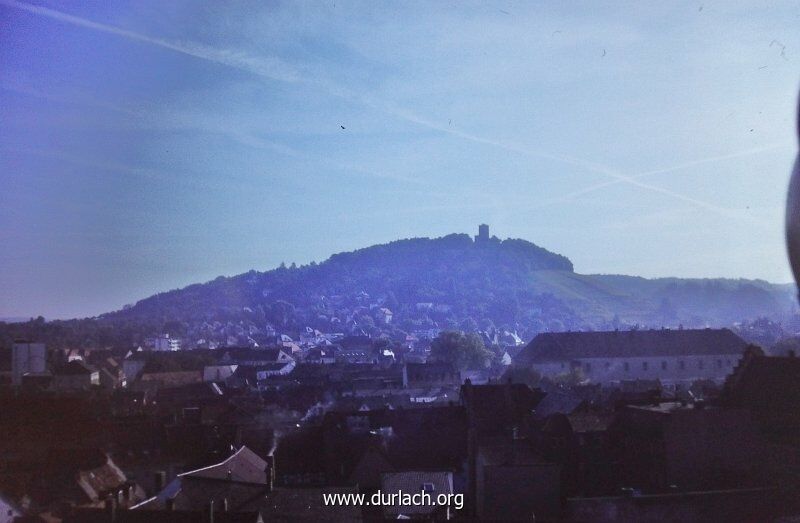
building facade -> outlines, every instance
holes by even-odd
[[[697,380],[705,379],[720,382],[732,373],[747,346],[746,342],[727,329],[694,329],[678,330],[663,329],[655,330],[593,332],[543,333],[536,337],[516,358],[515,364],[530,367],[544,376],[553,377],[569,374],[576,374],[594,383],[609,384],[632,380],[659,380],[664,384],[690,383]]]
[[[45,343],[33,343],[26,341],[15,341],[12,347],[12,385],[19,387],[22,383],[22,377],[26,374],[37,374],[44,373],[47,369],[47,357]]]

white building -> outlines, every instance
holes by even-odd
[[[154,351],[176,351],[180,350],[181,346],[180,340],[176,338],[171,338],[168,333],[155,338],[154,343]]]
[[[12,385],[19,386],[22,384],[22,377],[26,374],[38,374],[46,372],[47,368],[47,359],[45,343],[33,343],[25,341],[15,341],[12,347]]]
[[[537,336],[515,359],[515,365],[529,366],[542,375],[552,377],[577,372],[593,383],[610,384],[631,380],[659,380],[664,384],[688,383],[701,379],[708,379],[720,382],[732,372],[747,346],[746,342],[728,329],[694,329],[678,330],[663,329],[625,331],[544,333]]]
[[[0,523],[12,523],[15,519],[23,516],[22,510],[12,501],[8,498],[0,495]]]

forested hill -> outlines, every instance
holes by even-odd
[[[517,239],[476,241],[462,233],[434,239],[422,238],[408,239],[334,255],[322,263],[249,272],[155,295],[119,310],[91,319],[49,322],[38,321],[18,324],[0,324],[0,344],[18,336],[40,339],[56,345],[87,346],[139,343],[146,337],[167,331],[188,340],[227,342],[232,335],[240,339],[266,332],[270,326],[283,333],[296,334],[309,327],[326,332],[364,333],[405,339],[405,334],[429,329],[496,330],[516,331],[525,341],[544,331],[673,326],[726,326],[761,317],[787,322],[795,309],[793,288],[755,280],[687,279],[670,278],[656,279],[610,275],[582,275],[574,272],[570,260],[527,241]]]
[[[466,234],[453,234],[437,239],[421,238],[407,239],[334,255],[322,263],[296,267],[283,267],[265,272],[253,271],[229,278],[221,277],[205,284],[199,284],[149,297],[126,309],[105,315],[102,318],[178,318],[184,320],[206,318],[229,309],[268,307],[278,301],[285,301],[296,307],[323,312],[333,301],[354,306],[366,301],[373,305],[380,302],[401,311],[404,305],[415,307],[417,303],[448,304],[452,306],[467,300],[473,303],[463,307],[472,308],[479,303],[492,306],[516,287],[524,287],[537,271],[547,270],[572,273],[573,267],[569,259],[523,240],[494,238],[478,243]],[[370,297],[359,296],[363,292]]]

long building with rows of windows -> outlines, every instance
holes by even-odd
[[[523,349],[515,360],[516,365],[531,367],[541,375],[551,377],[578,372],[594,383],[608,384],[631,380],[659,380],[664,384],[675,384],[707,379],[721,382],[733,371],[747,346],[746,342],[728,329],[662,329],[619,331],[541,333]]]

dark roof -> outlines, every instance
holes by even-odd
[[[372,341],[369,336],[364,335],[362,336],[347,336],[339,340],[339,344],[345,349],[350,350],[360,348],[371,348],[372,344]]]
[[[202,512],[177,510],[173,511],[161,510],[156,511],[148,510],[117,510],[113,521],[120,523],[157,523],[161,522],[170,523],[194,523],[207,520],[207,515]],[[72,513],[64,517],[63,523],[108,523],[112,520],[107,510],[103,508],[74,508]],[[214,515],[214,521],[221,523],[254,523],[263,521],[259,513],[255,511],[249,512],[225,512],[217,510]]]
[[[538,362],[561,361],[581,358],[674,356],[732,354],[741,354],[747,345],[745,341],[728,329],[661,329],[654,330],[542,333],[529,343],[516,359],[516,363],[527,364]]]
[[[327,506],[324,502],[324,494],[347,494],[356,493],[357,489],[350,487],[325,487],[323,488],[276,488],[264,496],[245,506],[245,508],[256,509],[263,515],[265,521],[278,521],[282,522],[307,521],[321,522],[326,521],[362,521],[360,507],[343,505],[335,506]]]
[[[534,465],[546,463],[545,459],[529,445],[524,444],[514,441],[510,441],[499,444],[480,446],[478,450],[479,459],[488,465],[497,466],[505,466]]]
[[[792,357],[777,357],[755,356],[745,358],[737,369],[728,378],[724,386],[723,401],[731,406],[751,409],[756,417],[766,423],[773,435],[789,437],[793,441],[800,444],[799,432],[800,428],[800,358]]]
[[[439,494],[449,494],[453,492],[453,482],[452,473],[444,471],[411,471],[407,472],[386,473],[382,475],[382,486],[381,491],[387,494],[400,493],[418,493],[423,491],[423,486],[429,484],[434,489],[429,492],[434,501]],[[403,514],[428,514],[436,510],[435,504],[427,505],[404,506],[397,504],[384,506],[384,514],[388,516]]]
[[[227,357],[234,362],[239,360],[248,361],[277,362],[282,352],[287,356],[290,354],[279,348],[259,348],[235,347],[233,348],[226,348],[222,350],[223,354],[223,358]]]
[[[58,371],[57,374],[62,375],[79,375],[90,374],[96,371],[95,368],[87,364],[81,360],[73,360],[62,366]]]
[[[582,411],[571,413],[567,416],[574,433],[602,432],[607,430],[614,418],[614,413],[610,412],[596,411]]]
[[[543,419],[555,413],[569,414],[573,412],[586,402],[572,390],[555,391],[548,392],[535,408],[534,417],[538,419]]]

